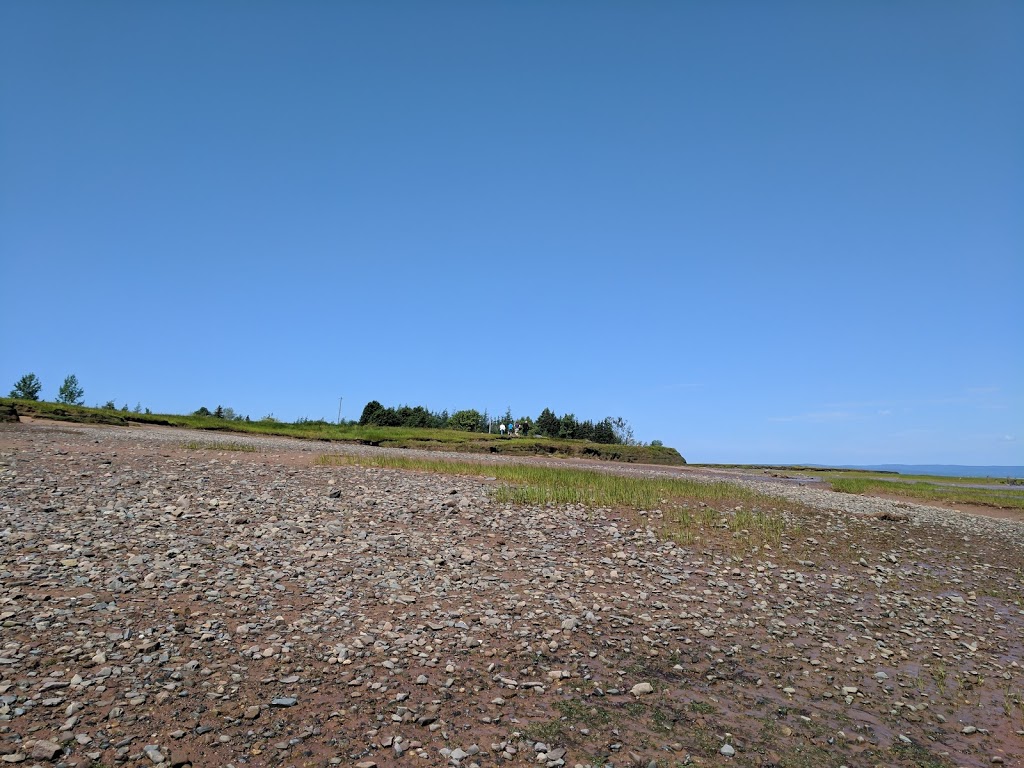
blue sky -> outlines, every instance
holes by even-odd
[[[642,441],[660,439],[694,462],[751,462],[1024,464],[1024,97],[1024,4],[926,1],[892,3],[626,2],[414,3],[125,2],[0,4],[0,322],[0,387],[33,370],[50,400],[68,372],[79,376],[88,405],[113,400],[171,413],[222,404],[255,418],[335,418],[340,395],[346,417],[357,417],[366,401],[535,415],[544,407],[585,419],[624,416]]]

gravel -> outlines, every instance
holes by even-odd
[[[1018,764],[1024,758],[1022,524],[758,478],[738,478],[777,497],[789,525],[780,546],[752,548],[722,532],[682,547],[662,536],[653,510],[646,515],[577,506],[520,507],[493,501],[488,480],[315,463],[321,453],[367,455],[383,449],[178,430],[25,423],[0,428],[0,759],[11,764],[93,765],[565,765],[786,764],[785,757],[799,754],[810,764],[919,766],[928,758],[956,765]],[[613,465],[607,471],[723,478],[718,472]]]

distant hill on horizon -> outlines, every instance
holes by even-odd
[[[1024,478],[1024,466],[974,465],[917,465],[895,464],[881,464],[877,465],[841,465],[836,468],[894,472],[906,475],[930,475],[958,477]]]

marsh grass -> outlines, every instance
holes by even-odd
[[[944,694],[948,676],[948,671],[945,664],[940,663],[929,671],[935,681],[940,692]]]
[[[756,534],[757,538],[775,543],[781,540],[784,527],[782,518],[777,514],[771,514],[758,510],[739,509],[727,519],[727,525],[734,536],[743,537],[749,537]]]
[[[491,492],[497,502],[530,505],[581,505],[591,508],[613,508],[637,511],[658,511],[658,515],[649,516],[647,523],[681,545],[690,545],[698,532],[707,533],[713,529],[729,529],[753,543],[779,542],[786,525],[779,512],[759,510],[757,505],[776,505],[780,501],[738,485],[721,481],[705,482],[684,478],[630,477],[587,469],[420,459],[385,455],[368,457],[325,455],[316,460],[319,465],[351,465],[492,478],[499,483]],[[715,507],[727,509],[721,513]]]
[[[983,488],[967,488],[923,481],[913,482],[903,482],[863,477],[844,477],[828,479],[833,491],[852,494],[879,493],[927,501],[939,501],[990,506],[1004,508],[1024,510],[1024,492]]]
[[[1006,717],[1010,718],[1014,718],[1017,713],[1024,717],[1024,695],[1020,692],[1015,692],[1008,683],[1003,691],[1002,707]]]
[[[667,528],[667,534],[676,544],[686,547],[691,546],[695,540],[695,530],[698,523],[689,509],[683,508],[669,512],[665,517]]]
[[[698,468],[721,469],[737,469],[755,472],[764,472],[794,478],[818,479],[828,481],[841,478],[877,480],[891,482],[920,481],[950,485],[985,485],[1000,486],[1024,484],[1020,478],[1002,477],[951,476],[941,475],[909,474],[868,470],[835,468],[831,467],[813,467],[798,465],[722,464],[707,464],[701,463],[689,465]]]

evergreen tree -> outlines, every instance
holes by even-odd
[[[367,403],[363,410],[359,420],[359,425],[363,426],[376,423],[375,419],[380,412],[385,409],[379,401],[374,400]]]
[[[548,437],[558,437],[561,424],[557,416],[550,409],[545,408],[536,420],[536,431],[539,433]]]
[[[575,415],[571,413],[567,413],[561,417],[557,434],[558,437],[566,439],[573,439],[577,437],[578,428]]]
[[[610,419],[606,418],[594,426],[592,441],[604,444],[613,444],[617,442],[617,438],[611,423]]]

